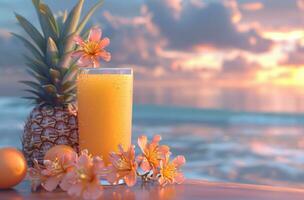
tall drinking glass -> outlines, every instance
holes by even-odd
[[[80,70],[77,82],[78,108],[79,138],[80,149],[87,149],[93,155],[102,156],[106,164],[109,162],[108,154],[113,151],[117,151],[120,143],[126,150],[131,144],[132,113],[133,79],[133,73],[132,69],[126,68],[84,68]]]

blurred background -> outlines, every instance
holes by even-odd
[[[111,39],[112,62],[103,64],[104,67],[131,67],[135,70],[134,117],[133,135],[134,143],[137,136],[144,133],[150,136],[157,133],[162,135],[164,142],[172,146],[174,155],[185,154],[188,163],[184,169],[187,178],[195,178],[220,181],[300,187],[304,187],[304,29],[304,0],[122,0],[108,0],[102,8],[94,16],[91,24],[99,24],[103,29],[103,34]],[[14,12],[19,13],[37,24],[35,12],[29,0],[0,0],[0,146],[12,146],[21,147],[20,139],[24,122],[32,107],[29,103],[21,99],[23,86],[17,81],[27,79],[22,54],[26,52],[21,43],[11,36],[10,32],[21,32],[14,17]],[[70,9],[76,0],[44,0],[54,10]],[[86,1],[86,9],[96,1]]]

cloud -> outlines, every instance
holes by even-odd
[[[241,5],[241,9],[248,11],[255,11],[263,9],[264,5],[263,3],[259,2],[253,2],[249,3],[246,3]]]
[[[302,28],[303,24],[304,17],[303,12],[304,4],[303,0],[238,0],[238,4],[242,15],[242,19],[241,22],[246,24],[247,23],[259,23],[263,29],[274,30],[283,30],[289,29]],[[246,9],[244,9],[244,5],[248,4],[255,4],[257,5],[262,3],[263,7],[254,11]]]
[[[99,11],[96,14],[93,21],[99,23],[103,27],[105,36],[110,37],[111,41],[110,50],[113,56],[112,61],[106,66],[138,66],[156,69],[165,68],[166,73],[171,70],[176,70],[185,69],[189,64],[189,70],[210,69],[219,68],[224,58],[223,52],[237,49],[256,53],[265,52],[271,47],[272,42],[261,37],[258,32],[253,29],[244,32],[240,32],[232,21],[231,16],[231,10],[225,6],[222,2],[209,3],[198,0],[149,0],[145,1],[139,0],[121,2],[118,0],[114,0],[109,2]],[[2,65],[15,65],[22,64],[20,43],[11,38],[5,38],[6,46],[0,47],[0,51],[7,59],[2,59],[4,63],[0,63]],[[67,0],[59,4],[51,0],[46,0],[54,10],[60,10],[71,7],[75,0]],[[236,64],[244,66],[251,63],[245,62],[242,63],[240,58]],[[226,60],[224,64],[224,68],[225,72],[232,71],[225,68],[230,62]],[[85,9],[91,6],[95,2],[91,1],[86,4]],[[0,31],[0,35],[6,36],[6,33]],[[13,59],[16,53],[19,59]],[[34,12],[32,18],[35,17]]]
[[[141,15],[133,17],[126,17],[114,15],[109,12],[105,12],[103,16],[106,20],[104,24],[104,29],[107,34],[109,34],[111,41],[110,49],[112,53],[112,59],[111,64],[116,65],[134,65],[148,67],[155,67],[160,65],[164,65],[169,64],[163,59],[157,59],[157,49],[161,48],[162,44],[162,40],[159,36],[158,32],[151,21],[151,17],[144,6],[141,10]]]
[[[212,3],[199,7],[184,1],[182,9],[172,9],[173,6],[165,2],[175,2],[178,0],[148,0],[147,5],[149,10],[153,16],[152,20],[159,29],[163,37],[167,39],[170,48],[182,50],[191,49],[196,46],[201,45],[212,45],[218,48],[239,49],[254,52],[264,52],[270,49],[272,44],[270,40],[263,39],[254,29],[244,32],[239,32],[231,20],[231,13],[222,3]],[[250,40],[255,41],[253,44]]]
[[[20,65],[23,61],[22,53],[26,52],[21,42],[16,38],[11,35],[8,30],[4,29],[0,29],[0,45],[1,43],[0,50],[0,68],[2,67],[6,68],[11,67],[9,68],[14,67]]]
[[[243,74],[247,74],[251,72],[255,72],[257,70],[261,68],[261,67],[258,63],[249,61],[244,57],[240,55],[232,59],[228,59],[223,62],[221,73],[225,73],[232,74],[236,73]]]
[[[295,50],[291,52],[288,54],[286,59],[279,64],[285,65],[302,66],[304,66],[304,46],[302,46],[298,44],[295,49]]]

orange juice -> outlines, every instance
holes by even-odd
[[[87,149],[93,155],[102,156],[106,163],[108,162],[108,156],[109,152],[116,151],[118,150],[118,145],[121,144],[126,150],[131,144],[132,112],[133,80],[133,74],[131,69],[116,68],[110,69],[101,68],[95,69],[88,68],[90,69],[82,69],[80,74],[78,76],[77,84],[78,106],[79,138],[80,149]]]

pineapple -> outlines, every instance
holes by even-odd
[[[103,1],[98,1],[81,20],[80,18],[84,0],[79,0],[70,12],[65,11],[61,17],[55,17],[50,8],[39,0],[32,0],[38,16],[41,28],[41,31],[20,15],[16,14],[17,20],[28,36],[27,38],[17,34],[13,33],[13,35],[20,39],[28,50],[29,55],[25,55],[27,69],[26,70],[33,79],[32,81],[20,81],[28,87],[25,91],[31,95],[23,97],[30,100],[34,103],[34,108],[26,121],[22,138],[22,147],[29,166],[33,166],[33,160],[35,159],[42,163],[45,152],[55,145],[62,144],[71,146],[78,152],[77,108],[75,105],[75,83],[78,68],[75,61],[70,58],[70,54],[75,48],[73,42],[73,36],[81,34],[86,34],[85,26],[94,12],[102,5]]]

